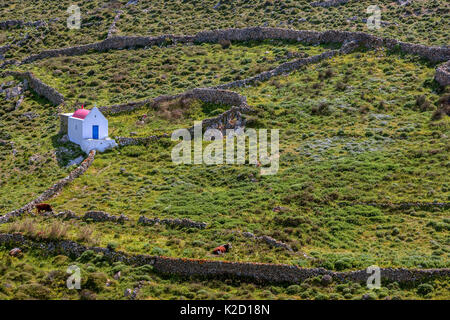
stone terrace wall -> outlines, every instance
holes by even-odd
[[[145,145],[153,141],[156,141],[161,139],[162,138],[166,138],[171,137],[167,134],[164,134],[160,135],[156,135],[145,137],[115,137],[119,146],[138,145]]]
[[[440,85],[445,86],[450,85],[450,59],[447,63],[443,64],[436,69],[435,79]]]
[[[313,2],[312,1],[311,6],[316,7],[327,7],[338,6],[342,4],[345,4],[350,1],[348,0],[330,0],[326,1],[319,1]]]
[[[84,161],[66,177],[57,182],[38,197],[25,205],[21,208],[10,212],[0,217],[0,224],[8,222],[12,217],[19,216],[26,212],[33,210],[36,204],[40,203],[47,200],[53,196],[58,193],[68,184],[81,175],[89,168],[93,161],[95,156],[95,150],[92,150]]]
[[[240,80],[233,81],[228,83],[216,86],[215,88],[222,89],[228,89],[234,87],[241,87],[252,84],[259,81],[266,81],[273,77],[293,71],[298,69],[303,66],[318,62],[324,59],[332,57],[340,52],[337,50],[331,50],[311,57],[298,59],[291,61],[286,62],[271,70],[260,73],[252,77]]]
[[[88,250],[104,254],[105,258],[111,262],[121,261],[126,264],[139,266],[146,265],[152,265],[155,271],[165,274],[187,276],[197,276],[209,278],[230,277],[265,283],[297,283],[309,278],[321,275],[329,275],[336,280],[344,281],[366,282],[370,275],[364,270],[341,272],[336,272],[320,268],[302,268],[292,265],[245,262],[235,262],[179,258],[171,258],[158,256],[140,255],[133,255],[118,251],[113,251],[107,248],[95,247],[87,247],[72,241],[65,240],[61,241],[33,241],[18,233],[8,234],[2,233],[0,237],[0,244],[10,248],[19,246],[23,249],[29,248],[43,250],[50,254],[63,254],[75,258],[79,257],[82,253]],[[414,282],[435,277],[443,277],[448,278],[450,274],[450,268],[436,269],[407,269],[381,268],[381,281]]]
[[[192,228],[196,228],[203,229],[207,227],[207,224],[204,222],[198,222],[185,218],[180,219],[178,218],[172,219],[166,218],[160,219],[156,217],[157,218],[146,218],[145,216],[141,216],[138,220],[138,224],[146,225],[165,224],[170,226]]]
[[[84,54],[90,51],[104,51],[112,49],[119,49],[157,45],[174,42],[195,42],[199,43],[212,42],[216,43],[220,40],[226,39],[232,41],[266,40],[269,39],[290,40],[315,44],[320,43],[341,43],[357,41],[366,46],[371,48],[385,46],[391,49],[397,48],[406,53],[418,55],[433,62],[442,62],[450,60],[450,47],[428,46],[403,42],[398,40],[378,37],[367,33],[361,32],[340,31],[334,30],[321,32],[317,31],[262,27],[249,27],[238,29],[224,29],[199,32],[195,36],[185,35],[177,35],[169,34],[156,37],[134,36],[115,36],[99,42],[83,45],[59,49],[45,50],[38,54],[32,55],[24,59],[21,63],[28,63],[42,59],[60,56],[68,56]]]
[[[0,29],[4,30],[18,26],[18,27],[27,26],[33,26],[38,27],[44,25],[45,23],[44,21],[40,20],[32,22],[25,22],[22,20],[9,20],[5,21],[0,21]]]
[[[156,37],[134,36],[114,36],[99,42],[83,45],[57,49],[46,50],[34,55],[29,56],[22,61],[22,64],[29,63],[38,60],[61,56],[69,56],[86,54],[90,51],[101,51],[99,52],[115,49],[115,50],[120,49],[157,45],[161,45],[165,43],[178,42],[188,42],[192,40],[193,36],[179,36],[170,34]]]
[[[368,33],[360,32],[341,31],[333,30],[321,32],[317,31],[259,27],[251,27],[239,29],[225,29],[200,32],[194,36],[193,41],[198,43],[211,42],[217,42],[222,39],[233,41],[265,40],[270,39],[287,40],[304,42],[312,44],[322,43],[343,43],[356,41],[370,48],[385,46],[390,49],[398,48],[403,52],[420,56],[434,62],[441,62],[450,60],[450,47],[427,46],[418,44],[412,44],[392,39],[377,37]]]
[[[39,95],[44,97],[54,104],[57,105],[64,103],[64,99],[63,95],[53,88],[46,84],[36,77],[30,72],[23,72],[7,71],[3,73],[3,76],[12,76],[20,78],[26,79],[31,88]]]
[[[204,102],[230,106],[235,106],[246,105],[246,97],[235,92],[213,88],[196,88],[180,94],[174,95],[165,95],[154,98],[141,101],[109,106],[103,106],[98,108],[102,113],[109,114],[114,114],[124,112],[128,112],[136,109],[148,104],[152,106],[156,106],[160,103],[183,98],[191,98],[198,99]]]

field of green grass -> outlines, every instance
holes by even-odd
[[[372,50],[360,49],[350,54],[337,56],[255,85],[230,89],[246,97],[254,112],[245,116],[249,128],[280,129],[280,168],[276,175],[263,176],[256,165],[175,165],[170,158],[174,142],[167,137],[144,145],[125,146],[97,154],[90,168],[49,201],[56,212],[70,210],[80,216],[91,210],[125,215],[131,220],[121,223],[58,219],[26,214],[0,226],[0,233],[21,232],[33,238],[55,228],[61,231],[57,238],[74,240],[86,245],[111,246],[129,253],[218,260],[278,263],[340,271],[364,269],[371,265],[400,268],[450,268],[450,213],[447,207],[397,208],[390,203],[450,203],[450,121],[448,115],[433,121],[433,115],[450,91],[434,82],[436,64],[408,55],[382,49]],[[84,103],[86,107],[112,105],[183,92],[192,88],[213,86],[250,77],[299,57],[312,56],[337,47],[328,45],[315,46],[280,41],[234,42],[226,50],[219,44],[177,45],[91,53],[84,55],[46,59],[18,66],[6,66],[6,70],[29,71],[65,96],[66,105],[56,107],[30,90],[24,91],[21,106],[14,108],[18,98],[7,100],[5,92],[0,93],[0,141],[8,142],[0,144],[0,215],[21,207],[70,172],[67,162],[84,154],[77,145],[65,141],[59,131],[58,111],[72,111],[75,104]],[[231,280],[188,279],[158,275],[150,266],[135,268],[118,263],[110,265],[101,257],[88,252],[76,262],[65,256],[48,257],[37,251],[27,251],[22,258],[10,257],[5,247],[0,252],[0,299],[124,299],[124,290],[144,281],[138,299],[361,299],[365,293],[372,299],[449,299],[450,279],[438,279],[411,285],[389,283],[374,292],[357,283],[321,284],[320,277],[292,285],[255,284]],[[205,0],[201,6],[190,0],[143,1],[125,7],[126,1],[94,1],[75,1],[87,14],[86,21],[99,24],[68,31],[65,25],[69,0],[50,6],[44,1],[11,1],[0,5],[1,20],[16,19],[31,21],[61,18],[42,29],[23,27],[0,31],[0,47],[29,31],[33,39],[21,47],[14,46],[4,56],[18,60],[42,50],[104,40],[117,9],[124,10],[117,24],[118,35],[192,34],[207,29],[261,25],[318,30],[336,29],[368,32],[365,24],[346,20],[354,16],[366,17],[367,0],[330,8],[312,8],[307,1],[222,1],[218,9],[212,9],[218,1]],[[230,107],[188,100],[152,107],[148,105],[131,112],[108,115],[110,137],[147,137],[193,126],[194,121],[216,116]],[[432,0],[399,7],[395,1],[379,1],[383,20],[393,23],[375,34],[428,45],[448,45],[448,2]],[[151,218],[184,218],[207,223],[206,229],[172,227],[161,224],[146,226],[136,223],[140,216]],[[83,291],[77,292],[65,289],[65,270],[69,264],[78,264],[83,271]],[[292,247],[292,252],[243,236],[243,232],[269,236]],[[234,249],[220,258],[211,254],[213,247],[230,241]],[[13,81],[16,86],[20,80],[8,77],[0,79],[0,84]],[[123,278],[112,279],[119,270]]]
[[[151,47],[147,49],[112,51],[105,53],[95,53],[81,56],[56,58],[39,61],[30,65],[24,65],[17,69],[30,70],[38,77],[55,88],[65,96],[67,102],[85,101],[89,104],[96,103],[100,105],[106,105],[148,98],[166,94],[180,93],[192,88],[213,86],[249,77],[264,71],[269,70],[295,57],[305,57],[315,55],[327,50],[331,46],[309,46],[277,41],[266,41],[262,43],[255,42],[243,43],[238,43],[225,50],[218,44],[188,45],[174,45],[170,47]]]

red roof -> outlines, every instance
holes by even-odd
[[[72,116],[73,117],[81,119],[83,119],[89,114],[90,110],[84,109],[79,109],[75,111]]]

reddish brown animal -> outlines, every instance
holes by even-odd
[[[231,244],[228,243],[217,247],[213,250],[213,254],[214,254],[218,255],[223,254],[227,252],[231,249]]]
[[[41,204],[36,204],[36,206],[35,206],[37,210],[37,212],[38,214],[42,212],[49,212],[53,211],[51,205],[49,204],[43,203],[39,203]]]

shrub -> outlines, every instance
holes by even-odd
[[[434,287],[430,284],[420,284],[417,289],[417,293],[420,295],[426,295],[430,293],[434,290]]]
[[[51,294],[51,291],[47,288],[40,284],[36,283],[29,283],[31,284],[27,284],[21,285],[18,289],[18,293],[22,292],[29,296],[33,298],[42,300],[45,299],[49,299]]]
[[[38,233],[34,223],[32,219],[28,218],[22,221],[18,221],[13,223],[9,226],[8,231],[9,233],[20,232],[33,237]]]
[[[86,250],[86,251],[81,254],[81,255],[77,260],[84,263],[88,262],[94,258],[95,256],[95,255],[94,251],[90,250]]]
[[[432,115],[432,120],[438,120],[442,118],[445,115],[449,116],[450,114],[450,94],[440,98],[438,101],[438,107],[434,112]]]
[[[231,47],[231,41],[226,39],[220,39],[219,42],[220,46],[221,44],[222,49],[227,49]]]
[[[335,266],[336,270],[340,271],[341,270],[348,269],[352,267],[352,263],[351,263],[350,259],[346,258],[344,258],[335,262]]]
[[[297,294],[301,292],[301,287],[298,285],[290,285],[286,290],[287,293],[290,294]]]
[[[419,111],[423,112],[428,111],[433,109],[432,105],[431,104],[424,95],[421,95],[416,97],[416,107],[417,107]]]
[[[92,237],[93,231],[92,227],[88,226],[84,226],[80,228],[78,232],[77,239],[79,241],[92,242]]]
[[[323,102],[322,102],[317,106],[312,107],[311,112],[311,114],[316,115],[330,115],[331,113],[331,109],[328,104],[329,103]]]
[[[54,240],[58,239],[62,239],[66,237],[67,236],[68,226],[61,222],[57,221],[55,222],[54,222],[47,228],[45,237],[49,239],[54,239]]]
[[[84,284],[82,284],[83,287],[93,291],[96,292],[100,291],[105,287],[107,279],[107,275],[101,272],[93,272],[95,273],[88,274],[86,281]]]

